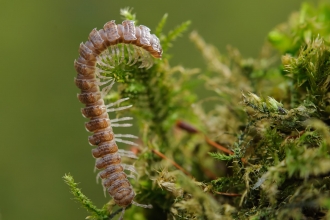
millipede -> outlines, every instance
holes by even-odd
[[[104,99],[114,84],[115,79],[105,75],[121,64],[130,65],[139,65],[138,68],[150,68],[153,64],[153,58],[162,58],[162,49],[159,40],[156,35],[150,33],[150,29],[143,25],[135,26],[135,22],[131,20],[125,20],[120,24],[116,24],[114,20],[106,23],[101,30],[93,29],[90,33],[87,41],[79,45],[79,58],[74,61],[74,66],[78,74],[74,80],[76,85],[81,91],[77,96],[80,102],[86,105],[81,110],[82,115],[90,120],[85,125],[86,130],[93,133],[88,139],[90,145],[97,147],[92,150],[92,154],[96,159],[95,169],[101,170],[96,177],[102,178],[102,184],[104,188],[114,200],[117,205],[123,208],[120,218],[122,218],[125,210],[131,204],[146,208],[152,208],[151,205],[138,204],[134,201],[135,193],[131,184],[127,178],[135,178],[136,172],[134,166],[122,163],[120,158],[123,156],[137,159],[135,154],[130,151],[119,149],[116,142],[120,142],[128,144],[136,144],[133,142],[121,138],[137,138],[133,135],[127,134],[114,134],[112,127],[127,127],[132,124],[123,124],[117,123],[122,121],[131,120],[131,117],[118,118],[110,120],[108,113],[126,109],[132,106],[113,107],[127,100],[129,98],[122,98],[115,102],[106,105]],[[130,171],[130,174],[125,174],[125,170]]]

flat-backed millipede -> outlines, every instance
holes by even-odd
[[[111,70],[120,64],[131,65],[139,64],[139,68],[150,68],[153,64],[152,56],[156,58],[161,58],[162,54],[162,50],[159,39],[155,35],[151,35],[148,27],[141,25],[137,27],[134,25],[134,21],[126,20],[121,24],[116,25],[115,21],[108,21],[101,30],[93,29],[89,35],[89,40],[80,44],[79,51],[80,57],[74,61],[74,67],[78,73],[75,79],[75,85],[82,91],[78,96],[79,101],[87,106],[81,110],[83,116],[91,120],[85,124],[86,130],[95,134],[88,138],[90,144],[97,147],[92,150],[92,154],[96,159],[96,168],[102,170],[98,175],[101,179],[104,187],[113,198],[116,204],[123,208],[122,217],[126,207],[132,204],[147,208],[152,206],[139,204],[134,201],[135,193],[127,177],[134,177],[135,170],[133,166],[121,163],[121,156],[137,158],[132,152],[119,149],[115,141],[130,144],[135,143],[121,138],[137,138],[129,134],[114,134],[112,127],[125,127],[131,124],[117,124],[113,122],[123,121],[132,119],[133,118],[127,117],[110,120],[107,112],[117,111],[129,108],[129,106],[110,108],[120,103],[127,100],[127,98],[121,99],[113,103],[105,105],[103,98],[109,91],[115,82],[113,78],[104,76],[103,72],[111,72]],[[126,174],[124,170],[131,171],[131,174]]]

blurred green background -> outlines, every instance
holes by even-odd
[[[139,21],[153,30],[165,12],[169,17],[165,30],[167,31],[183,21],[191,20],[192,24],[188,32],[196,30],[204,37],[206,41],[215,45],[223,52],[228,44],[238,47],[244,56],[257,56],[268,32],[276,25],[286,20],[291,12],[298,10],[302,1],[298,0],[286,0],[266,1],[262,0],[246,1],[237,0],[229,1],[206,0],[202,1],[180,0],[155,1],[149,0],[128,0],[124,1],[106,0],[59,0],[55,1],[45,0],[0,0],[0,49],[1,99],[0,118],[1,126],[0,167],[0,220],[33,219],[84,219],[88,213],[73,201],[68,187],[63,183],[62,176],[66,173],[70,172],[83,190],[99,207],[110,199],[103,196],[102,187],[95,182],[94,163],[87,140],[88,135],[84,128],[84,120],[80,113],[81,106],[76,97],[77,89],[72,81],[76,73],[73,67],[73,60],[78,57],[78,47],[81,42],[86,40],[89,33],[95,26],[99,29],[109,20],[121,21],[118,9],[129,6],[133,7]],[[187,67],[205,68],[201,56],[190,41],[187,32],[182,38],[178,39],[170,50],[173,55],[171,65],[182,64]]]

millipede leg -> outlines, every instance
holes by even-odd
[[[111,51],[112,55],[113,65],[116,65],[115,59],[116,61],[116,55],[115,46],[111,46]]]
[[[96,177],[96,181],[98,185],[100,177],[100,173],[101,172],[97,173]]]
[[[123,217],[125,212],[125,208],[123,208],[123,209],[120,216],[118,220],[123,220]]]
[[[140,204],[134,201],[132,201],[132,205],[138,206],[139,207],[152,209],[154,207],[150,204],[146,205],[147,204]]]
[[[120,165],[126,170],[130,171],[135,174],[138,175],[138,174],[134,166],[132,165],[124,164]]]
[[[113,80],[110,85],[107,86],[102,89],[102,91],[101,91],[104,96],[110,91],[115,82],[114,80]]]
[[[102,184],[101,184],[103,189],[104,197],[106,197],[107,193],[107,189],[106,188],[103,184],[103,180],[102,179]]]
[[[126,174],[127,178],[131,178],[132,179],[137,180],[137,176],[133,174]]]
[[[103,56],[98,56],[97,58],[97,62],[98,64],[103,66],[107,66],[107,64],[103,62],[102,57]]]
[[[140,66],[137,68],[142,68],[146,67],[147,63],[147,61],[145,53],[143,49],[139,48],[140,59],[138,60],[142,62]]]
[[[114,45],[115,51],[116,51],[116,55],[118,63],[119,66],[120,62],[119,64],[120,60],[120,51],[117,45]]]
[[[114,63],[110,53],[109,52],[108,48],[103,54],[102,52],[102,56],[103,60],[106,60],[107,62],[107,63],[106,67],[112,69],[116,68],[115,67],[115,63]]]
[[[127,49],[128,57],[129,59],[126,65],[129,65],[132,60],[132,57],[129,44],[125,44]]]
[[[146,68],[147,70],[151,68],[153,66],[154,62],[151,56],[149,54],[148,57],[149,63],[147,64],[149,64]]]
[[[133,138],[137,139],[138,137],[134,135],[128,134],[115,134],[115,137],[122,137],[129,138]]]
[[[106,53],[108,54],[108,59],[112,66],[114,67],[116,65],[115,60],[114,51],[113,53],[112,47],[108,49]],[[112,56],[111,54],[112,52]]]
[[[125,101],[129,99],[130,98],[124,98],[120,99],[115,102],[111,103],[107,105],[106,104],[106,108],[108,108],[118,104]]]
[[[109,108],[108,107],[107,112],[112,112],[124,110],[129,108],[133,106],[134,105],[128,105],[130,106],[126,106],[115,108]]]
[[[129,123],[124,123],[126,124],[112,124],[112,127],[130,127],[133,125]],[[126,142],[120,141],[118,142],[122,142],[124,143]],[[119,140],[121,140],[120,138]]]
[[[128,66],[131,66],[133,65],[138,61],[139,57],[139,56],[137,48],[133,46],[134,50],[134,56],[133,54],[134,59],[133,63]]]
[[[122,118],[113,119],[109,120],[111,121],[111,123],[122,121],[131,120],[134,118],[130,117],[124,117]]]
[[[117,138],[115,138],[115,141],[118,142],[124,143],[129,145],[138,146],[140,146],[138,144],[134,142],[121,139]],[[122,126],[120,127],[125,127],[123,126]],[[123,123],[122,125],[124,125]]]
[[[98,68],[96,68],[96,73],[95,71],[97,78],[108,80],[106,79],[113,79],[111,77],[107,77],[100,74],[101,73],[110,73],[110,72],[102,70]]]
[[[108,55],[104,53],[103,54],[97,57],[97,64],[101,66],[109,69],[113,69],[114,67],[115,66],[111,66],[109,63]]]
[[[119,149],[118,152],[120,156],[126,157],[134,159],[138,159],[138,158],[132,151],[122,150],[124,149]]]
[[[97,82],[97,85],[100,86],[105,85],[111,82],[112,81],[114,80],[112,78],[110,79],[107,81],[100,82],[102,81]]]
[[[122,63],[125,57],[125,55],[124,51],[125,45],[122,45],[121,48],[121,58],[119,64]]]

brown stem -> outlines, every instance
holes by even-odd
[[[230,155],[234,154],[232,151],[222,146],[211,140],[205,135],[205,139],[208,144],[220,150],[225,153],[232,154]]]
[[[193,178],[189,172],[187,171],[174,161],[170,159],[160,152],[154,149],[151,150],[157,155],[166,160],[167,160],[178,169],[180,170],[188,176],[192,178]]]
[[[186,131],[187,132],[191,134],[201,134],[201,132],[196,128],[186,122],[179,120],[177,120],[176,125],[179,128]],[[225,153],[232,155],[235,153],[211,140],[205,135],[205,140],[209,145],[214,147]],[[246,159],[245,158],[241,158],[241,161],[246,164],[248,163]]]
[[[232,197],[241,196],[241,194],[231,193],[216,192],[215,192],[217,194],[221,195],[228,196]]]

